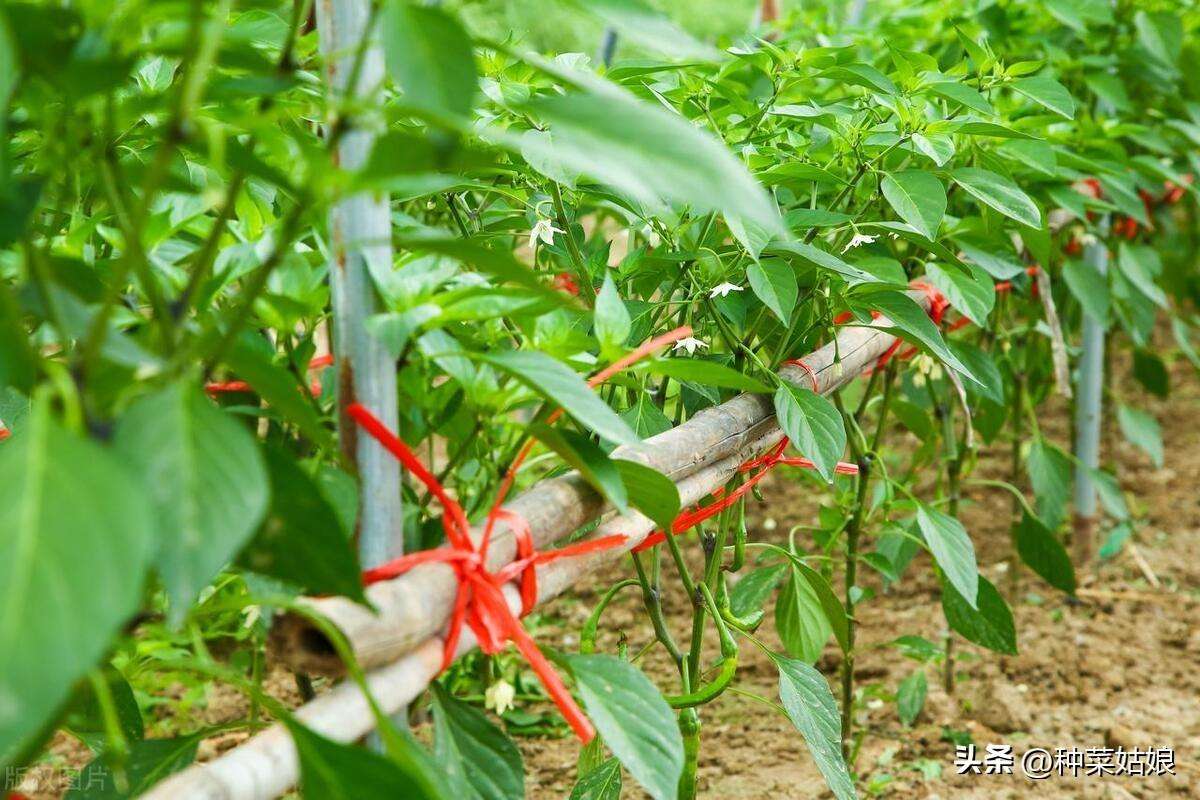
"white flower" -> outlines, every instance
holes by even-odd
[[[877,240],[878,236],[874,235],[861,234],[856,231],[847,245],[843,248],[842,253],[846,253],[849,250],[857,247],[863,244],[868,244],[873,243]]]
[[[660,246],[661,242],[661,238],[655,228],[650,224],[648,223],[642,227],[641,231],[648,244],[652,249]]]
[[[721,297],[725,297],[731,292],[735,291],[739,292],[743,291],[743,287],[728,282],[724,282],[712,288],[709,295],[710,298]]]
[[[508,710],[514,707],[515,688],[504,679],[500,679],[485,690],[485,706],[490,709],[494,709],[498,715],[502,715]]]
[[[564,231],[554,226],[549,218],[539,218],[531,230],[529,236],[529,243],[531,248],[536,246],[536,244],[539,240],[548,245],[553,245],[553,239],[554,233],[564,233]]]
[[[693,355],[698,348],[706,348],[709,346],[702,341],[690,336],[677,341],[672,350],[684,349],[688,355]]]
[[[1091,246],[1098,243],[1097,237],[1091,233],[1083,233],[1076,238],[1082,246]]]

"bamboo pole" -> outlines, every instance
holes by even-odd
[[[146,800],[270,800],[287,792],[299,780],[299,757],[286,727],[277,723],[212,761],[191,766],[158,784],[142,797]],[[624,547],[563,559],[538,567],[539,606],[566,591],[583,576],[616,559],[643,541],[657,526],[637,511],[607,520],[592,535],[592,539],[619,533],[628,537]],[[390,714],[414,701],[436,676],[441,667],[443,640],[434,636],[395,662],[367,674],[369,690],[383,711]],[[376,721],[358,684],[345,680],[326,693],[299,708],[294,715],[309,728],[338,742],[354,742],[371,732]],[[777,426],[728,456],[680,480],[678,487],[683,504],[695,504],[732,478],[742,463],[769,450],[783,435]],[[456,655],[460,657],[478,644],[471,629],[464,626]],[[505,597],[513,613],[519,613],[522,603],[514,586],[504,586]]]
[[[457,586],[453,569],[441,563],[418,566],[401,577],[372,585],[366,593],[373,609],[339,597],[303,599],[305,605],[328,618],[346,636],[358,661],[367,670],[395,661],[441,630],[448,622]],[[706,466],[726,459],[776,427],[771,398],[745,393],[700,413],[676,428],[646,440],[638,447],[618,447],[612,457],[639,461],[677,481]],[[513,513],[528,521],[536,547],[544,548],[608,511],[605,500],[575,472],[540,483],[505,506]],[[804,358],[813,375],[796,366],[784,366],[779,373],[786,379],[826,394],[848,383],[875,362],[896,339],[883,329],[891,324],[883,316],[871,325],[842,327],[835,340]],[[271,634],[274,655],[293,670],[332,676],[344,675],[344,667],[326,638],[304,617],[286,613],[277,619]],[[515,559],[516,549],[511,531],[502,523],[497,523],[489,550],[489,569],[496,570]],[[916,292],[913,298],[927,307],[928,297]],[[483,530],[476,528],[473,533],[477,538]]]

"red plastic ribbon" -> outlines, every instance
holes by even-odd
[[[814,371],[801,359],[791,359],[783,362],[783,365],[797,366],[806,372],[811,380],[814,392],[820,393],[818,380]]]

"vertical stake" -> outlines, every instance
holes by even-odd
[[[380,343],[368,334],[364,322],[378,307],[369,265],[388,271],[392,263],[390,203],[386,194],[362,193],[341,199],[332,209],[329,221],[331,261],[329,269],[333,310],[333,346],[337,373],[339,442],[344,462],[355,468],[359,482],[359,513],[355,532],[362,566],[372,567],[403,554],[403,532],[399,465],[371,436],[361,436],[345,409],[355,401],[367,407],[391,430],[399,429],[395,365]],[[369,0],[318,0],[315,8],[326,79],[330,92],[339,99],[342,114],[350,113],[345,104],[357,97],[370,99],[377,94],[385,75],[383,53],[375,35],[367,30],[372,17]],[[348,125],[333,153],[334,165],[347,170],[359,169],[366,161],[376,138],[374,131]],[[406,717],[403,708],[394,718],[402,724]],[[348,84],[357,71],[355,86]]]
[[[1078,461],[1075,467],[1074,497],[1073,544],[1077,566],[1081,566],[1091,559],[1095,550],[1095,531],[1097,520],[1097,491],[1091,472],[1099,466],[1102,401],[1104,376],[1106,326],[1104,320],[1097,320],[1085,312],[1083,319],[1083,339],[1079,367],[1075,414],[1075,453]],[[1086,246],[1083,256],[1085,264],[1103,276],[1107,274],[1109,253],[1104,238],[1108,226],[1105,220],[1099,225],[1101,234],[1096,242]]]

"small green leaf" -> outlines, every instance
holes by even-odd
[[[640,439],[644,440],[669,430],[673,427],[671,422],[647,395],[641,394],[634,405],[624,411],[619,415],[633,430]]]
[[[123,800],[140,796],[156,783],[192,764],[195,760],[199,743],[205,738],[200,733],[171,739],[149,739],[132,743],[126,759],[121,763],[110,753],[102,753],[85,766],[74,783],[74,788],[66,794],[66,800]]]
[[[597,295],[594,314],[594,325],[596,336],[605,351],[615,351],[624,345],[632,328],[632,321],[628,310],[618,294],[611,272],[606,272],[603,286]]]
[[[414,4],[403,0],[388,0],[382,11],[379,27],[388,72],[403,92],[403,101],[413,107],[445,117],[467,117],[472,110],[478,86],[474,55],[470,38],[454,16],[439,8]],[[348,52],[337,57],[348,59],[354,54]]]
[[[1147,412],[1122,404],[1118,408],[1118,419],[1120,428],[1126,440],[1147,454],[1156,468],[1162,468],[1164,461],[1164,451],[1160,426],[1155,418]]]
[[[1062,544],[1053,533],[1038,520],[1027,513],[1023,513],[1021,522],[1015,526],[1013,533],[1017,551],[1023,562],[1052,586],[1072,595],[1076,592],[1076,575],[1069,556]]]
[[[914,723],[924,707],[927,691],[927,679],[923,669],[917,669],[901,682],[898,688],[896,698],[898,715],[902,723],[906,726],[910,726]]]
[[[828,482],[832,482],[835,467],[846,447],[846,433],[841,415],[830,401],[808,389],[792,385],[785,381],[780,384],[774,396],[774,406],[781,428],[801,454],[813,461],[819,474]]]
[[[1063,267],[1063,278],[1072,294],[1078,299],[1085,313],[1102,324],[1107,325],[1110,302],[1110,294],[1105,276],[1085,260],[1068,260]]]
[[[995,110],[985,97],[976,90],[962,82],[945,81],[933,83],[926,87],[926,90],[957,103],[969,109],[990,115],[995,113]]]
[[[979,576],[978,595],[978,608],[972,608],[948,581],[942,583],[942,604],[944,615],[950,628],[969,641],[991,650],[1008,655],[1017,655],[1015,627],[1011,611],[1000,594],[986,578]]]
[[[1047,76],[1035,76],[1016,80],[1009,84],[1014,90],[1050,110],[1069,119],[1074,119],[1075,102],[1068,90],[1057,81]]]
[[[853,800],[857,797],[852,779],[841,752],[841,722],[836,702],[823,675],[813,667],[801,661],[772,654],[780,675],[779,692],[780,699],[791,720],[804,739],[817,766],[837,800]]]
[[[952,177],[966,192],[979,201],[1001,213],[1025,225],[1035,228],[1041,228],[1043,223],[1041,212],[1031,198],[1009,179],[991,171],[972,167],[963,167],[952,171]]]
[[[608,758],[598,766],[580,777],[573,788],[568,800],[620,800],[622,785],[620,762],[615,758]]]
[[[787,582],[781,591],[775,608],[775,623],[778,636],[789,654],[809,664],[815,663],[820,657],[826,642],[832,633],[832,629],[814,589],[800,572],[793,565]]]
[[[521,800],[525,795],[524,767],[520,751],[508,736],[493,724],[482,712],[450,695],[438,682],[433,683],[434,757],[441,765],[455,765],[464,778],[460,786],[464,800]]]
[[[635,666],[614,656],[594,654],[566,657],[588,714],[605,743],[629,772],[655,800],[674,800],[684,761],[683,741],[672,710],[653,683]]]
[[[884,176],[880,187],[884,196],[903,221],[907,223],[928,239],[933,240],[937,238],[937,233],[946,210],[947,202],[945,188],[937,178],[930,173],[918,170],[909,170]]]
[[[1156,284],[1155,279],[1162,271],[1161,261],[1157,252],[1150,247],[1139,245],[1132,245],[1122,242],[1119,248],[1117,263],[1121,272],[1131,285],[1161,308],[1165,309],[1169,308],[1169,302],[1161,288]]]
[[[620,474],[631,504],[657,524],[661,530],[669,530],[673,521],[679,514],[681,503],[677,488],[671,479],[648,466],[634,461],[619,459],[613,461]]]
[[[785,325],[789,323],[794,309],[798,294],[796,276],[792,269],[782,259],[764,259],[751,263],[747,268],[747,277],[754,293]]]
[[[1031,442],[1025,465],[1035,494],[1037,515],[1052,530],[1057,529],[1065,517],[1067,504],[1071,489],[1071,464],[1069,458],[1059,449],[1040,437]]]
[[[973,543],[960,521],[921,503],[918,508],[917,519],[919,528],[936,561],[948,580],[972,609],[976,608],[978,585],[980,580]]]
[[[474,353],[473,357],[506,371],[522,383],[556,403],[581,424],[613,443],[637,445],[640,441],[630,428],[587,385],[577,374],[545,353],[532,351]]]

